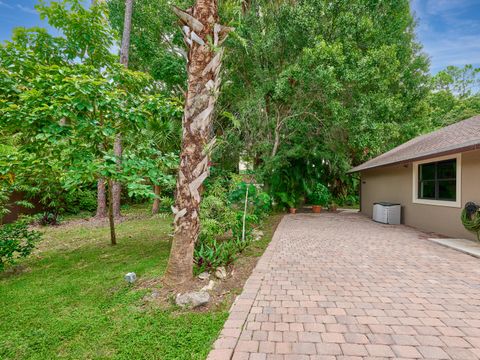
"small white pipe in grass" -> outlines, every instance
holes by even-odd
[[[247,182],[246,193],[245,202],[243,218],[242,235],[242,241],[245,241],[245,234],[246,220],[246,216],[248,200],[249,185]]]

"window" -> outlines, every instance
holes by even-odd
[[[437,162],[422,164],[419,165],[419,175],[418,198],[421,199],[442,200],[449,201],[456,201],[456,159],[446,160]]]
[[[461,199],[460,194],[461,176],[461,154],[454,156],[444,157],[417,162],[413,164],[413,202],[423,204],[459,207]]]

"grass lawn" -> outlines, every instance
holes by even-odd
[[[124,282],[123,275],[133,270],[140,279],[157,278],[161,276],[166,267],[170,245],[171,219],[167,217],[140,215],[149,212],[146,208],[130,210],[131,219],[117,226],[117,247],[110,246],[108,226],[92,226],[80,223],[44,229],[45,235],[38,253],[21,263],[22,271],[6,273],[0,276],[0,359],[52,359],[56,358],[77,359],[205,359],[227,316],[226,307],[206,312],[179,312],[172,308],[167,310],[145,306],[142,299],[149,290],[138,290]],[[273,220],[268,220],[264,239],[255,243],[245,256],[260,256],[273,234]]]

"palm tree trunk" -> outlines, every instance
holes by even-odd
[[[125,0],[125,8],[124,25],[121,48],[120,55],[120,63],[128,68],[131,27],[133,8],[133,0]],[[121,205],[121,182],[114,182],[112,192],[113,190],[113,212],[115,217],[117,218],[121,217],[121,213],[120,209]],[[121,134],[117,134],[114,145],[114,153],[117,159],[117,166],[119,171],[121,171],[122,144],[122,138]]]
[[[219,76],[223,49],[218,50],[230,29],[218,24],[218,5],[217,0],[198,0],[192,8],[186,12],[174,7],[174,11],[183,23],[184,37],[185,41],[188,46],[188,85],[182,124],[183,128],[183,136],[176,190],[175,194],[174,221],[175,231],[168,264],[165,276],[165,282],[172,285],[186,282],[193,277],[193,258],[194,246],[199,234],[200,226],[199,217],[202,183],[209,174],[209,150],[213,145],[215,139],[210,139],[214,106],[216,102],[221,81]],[[208,41],[213,41],[213,47]]]

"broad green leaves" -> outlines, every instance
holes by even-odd
[[[176,166],[175,144],[179,143],[178,133],[172,132],[162,146],[153,144],[150,140],[148,130],[152,121],[163,125],[178,122],[181,115],[181,102],[159,95],[158,86],[148,74],[128,70],[118,63],[117,56],[111,53],[111,49],[116,40],[114,32],[107,22],[105,5],[98,4],[85,8],[78,0],[39,4],[37,8],[42,16],[48,18],[49,24],[60,31],[61,35],[55,36],[42,29],[17,29],[12,40],[0,47],[0,116],[2,120],[2,131],[16,138],[14,159],[3,163],[2,173],[15,173],[16,183],[28,185],[31,193],[38,193],[47,208],[60,209],[66,192],[74,192],[84,187],[89,187],[99,178],[121,181],[127,184],[129,195],[152,196],[151,183],[171,184],[173,179],[169,171]],[[113,154],[113,143],[117,133],[122,133],[126,147],[125,157],[120,170]]]
[[[428,64],[425,56],[421,55],[413,33],[413,24],[408,1],[351,2],[314,0],[291,3],[254,1],[236,28],[237,37],[231,39],[229,43],[232,49],[226,59],[226,69],[231,82],[226,82],[221,99],[224,109],[235,116],[241,124],[240,130],[227,124],[229,138],[238,138],[223,153],[247,151],[251,157],[256,159],[258,171],[264,175],[264,181],[280,191],[308,192],[316,180],[329,185],[335,196],[345,196],[353,180],[345,174],[349,168],[406,140],[429,127],[426,100],[428,93]],[[300,190],[289,189],[292,182],[300,186]]]

